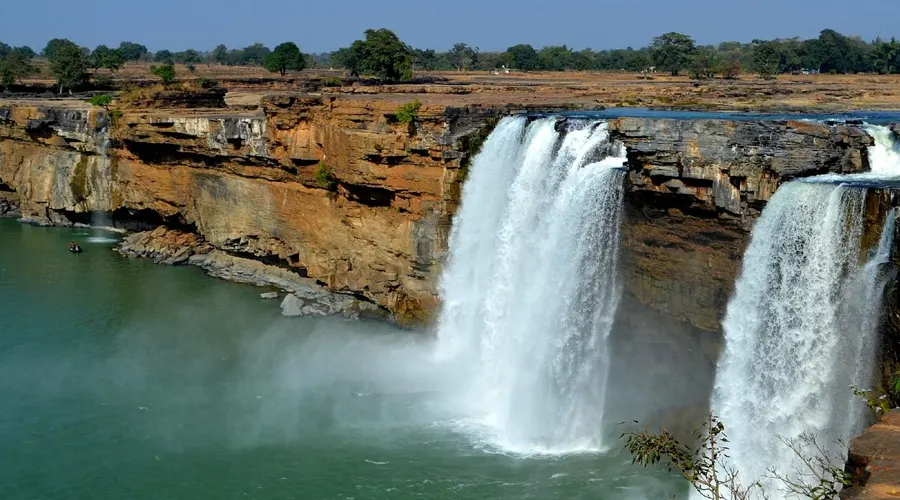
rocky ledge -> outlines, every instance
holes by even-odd
[[[853,485],[843,490],[840,498],[844,500],[892,500],[900,498],[900,410],[894,410],[882,418],[880,422],[871,427],[851,442],[847,470],[851,474]]]
[[[830,172],[843,173],[860,172],[869,170],[867,151],[873,140],[858,126],[790,121],[675,120],[670,119],[621,118],[610,121],[610,137],[625,143],[629,170],[626,190],[626,219],[623,225],[623,267],[626,289],[639,302],[704,331],[717,332],[736,278],[752,225],[779,185],[791,179]]]
[[[342,315],[349,318],[365,317],[383,319],[391,317],[389,311],[354,296],[329,292],[314,280],[301,278],[294,271],[265,263],[249,258],[233,255],[218,249],[208,243],[199,235],[160,226],[153,230],[131,234],[117,248],[118,253],[130,258],[150,258],[157,264],[170,265],[190,264],[202,268],[211,276],[239,283],[245,283],[263,287],[275,287],[288,293],[282,305],[283,314],[288,316],[311,315]]]

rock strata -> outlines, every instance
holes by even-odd
[[[677,120],[667,119],[621,118],[610,121],[609,128],[611,137],[622,142],[627,148],[628,168],[625,220],[623,224],[623,271],[626,291],[643,304],[706,331],[717,332],[736,278],[752,226],[765,204],[780,184],[794,178],[829,172],[846,173],[865,171],[869,168],[866,150],[873,140],[858,127],[791,121]]]
[[[850,446],[847,470],[852,476],[853,486],[844,489],[840,496],[842,500],[892,500],[900,498],[900,410],[894,410],[882,418],[880,422],[867,429],[863,434],[852,441]]]
[[[387,311],[370,302],[348,295],[328,292],[311,279],[301,277],[293,270],[269,265],[255,260],[229,254],[210,245],[197,235],[161,226],[151,231],[133,234],[124,239],[117,250],[124,256],[134,258],[149,258],[160,264],[169,265],[191,264],[204,269],[209,275],[231,281],[259,286],[276,287],[289,293],[297,305],[288,315],[342,315],[353,318],[361,316],[383,318],[390,316]],[[270,294],[261,294],[267,298]]]
[[[0,101],[0,192],[15,192],[23,220],[47,224],[87,223],[95,212],[106,213],[117,227],[146,229],[162,225],[196,235],[205,245],[164,255],[148,250],[160,262],[217,261],[209,255],[237,256],[310,279],[326,291],[356,298],[391,312],[399,323],[427,324],[438,304],[437,283],[468,162],[500,117],[518,110],[512,105],[447,106],[419,96],[424,101],[411,125],[397,122],[398,100],[339,94],[269,95],[254,112],[223,109],[127,109],[113,121],[103,111],[80,102]],[[626,291],[650,308],[708,331],[716,331],[753,219],[780,183],[790,178],[825,172],[849,172],[867,169],[865,149],[872,141],[856,127],[778,121],[762,122],[621,118],[610,122],[610,133],[628,147],[628,179],[623,244]],[[235,278],[257,281],[234,271]],[[13,212],[8,201],[2,210]]]

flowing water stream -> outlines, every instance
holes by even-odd
[[[900,175],[900,157],[892,134],[885,126],[868,128],[875,141],[869,152],[871,173],[840,176],[833,174],[793,181],[779,187],[753,228],[751,241],[743,257],[743,267],[723,323],[726,345],[717,372],[712,408],[726,425],[730,441],[732,465],[741,473],[744,484],[769,476],[772,467],[781,475],[797,478],[804,465],[781,439],[793,440],[812,434],[835,460],[834,466],[843,466],[848,441],[865,427],[868,418],[864,402],[849,388],[870,386],[886,270],[894,237],[894,210],[886,214],[880,239],[873,249],[862,248],[867,190]],[[771,499],[786,498],[775,480],[762,479]]]

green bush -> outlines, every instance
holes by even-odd
[[[412,102],[403,105],[397,110],[396,117],[398,122],[406,124],[414,122],[418,119],[418,112],[422,105],[418,99]]]
[[[335,191],[337,187],[337,178],[335,177],[333,169],[322,161],[320,161],[316,168],[315,175],[315,179],[319,186],[330,191]]]
[[[196,82],[199,87],[203,89],[209,89],[218,87],[219,84],[217,80],[201,77],[196,80]]]
[[[343,82],[341,78],[333,76],[323,78],[322,85],[326,87],[338,87],[342,86]]]
[[[171,62],[167,62],[159,66],[153,65],[149,68],[152,74],[160,78],[164,86],[168,87],[170,85],[175,81],[176,76],[174,67]]]
[[[109,106],[112,102],[112,97],[106,94],[99,94],[101,95],[96,95],[90,98],[87,102],[92,105],[102,107],[108,110]]]

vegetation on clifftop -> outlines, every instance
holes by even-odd
[[[284,75],[288,70],[293,71],[300,71],[306,67],[305,57],[294,42],[286,42],[277,46],[272,52],[265,56],[264,61],[264,67],[271,72],[276,72]]]
[[[87,83],[89,79],[88,72],[88,62],[86,53],[77,45],[70,41],[62,39],[54,39],[48,44],[44,51],[50,63],[51,72],[56,79],[60,94],[66,89],[70,91]]]
[[[26,46],[20,47],[11,47],[0,42],[0,86],[7,87],[19,81],[23,78],[29,76],[38,72],[37,67],[30,62],[34,55],[33,50]]]
[[[174,67],[171,62],[167,62],[158,66],[155,65],[151,66],[150,70],[152,74],[160,78],[163,85],[167,87],[175,82],[176,75]]]
[[[647,47],[600,50],[576,50],[564,45],[551,45],[538,49],[528,44],[516,44],[501,52],[488,52],[459,41],[446,51],[412,48],[389,29],[365,30],[364,38],[333,52],[304,55],[293,41],[282,43],[273,50],[258,42],[240,49],[230,49],[221,43],[208,51],[189,49],[178,51],[163,49],[153,53],[140,44],[123,40],[116,48],[101,44],[93,50],[79,46],[66,39],[52,39],[40,54],[51,63],[66,60],[51,71],[63,88],[72,88],[87,82],[87,68],[104,69],[115,72],[132,61],[146,61],[164,64],[185,64],[191,72],[201,63],[237,66],[263,66],[270,71],[283,74],[309,67],[343,69],[355,76],[372,76],[391,83],[411,79],[415,71],[578,71],[626,71],[647,73],[664,72],[674,75],[689,74],[699,80],[718,76],[731,80],[743,72],[755,72],[767,79],[788,73],[828,73],[841,74],[864,73],[900,74],[900,41],[893,38],[868,41],[829,29],[822,30],[816,38],[758,39],[748,43],[727,41],[714,45],[700,45],[688,34],[671,32],[655,37]],[[8,85],[34,73],[38,68],[30,62],[35,53],[28,47],[12,48],[0,42],[0,82]]]
[[[358,76],[368,74],[376,76],[384,80],[390,81],[409,80],[412,76],[412,49],[400,40],[395,33],[386,29],[366,30],[364,40],[358,40],[345,49],[341,49],[334,54],[333,59],[338,63],[350,71],[351,75]]]

